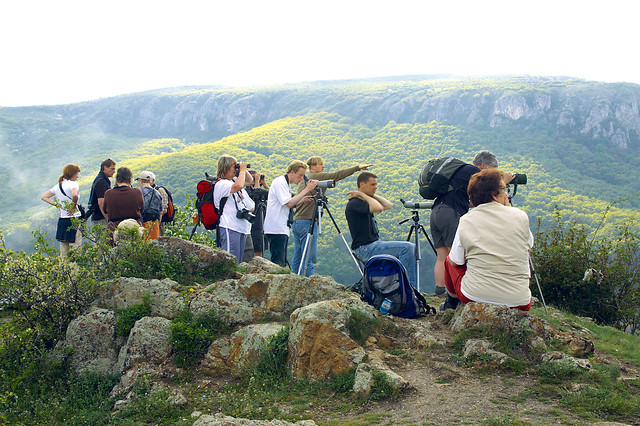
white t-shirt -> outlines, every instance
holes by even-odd
[[[237,211],[236,207],[241,210],[244,206],[248,210],[253,210],[255,206],[254,201],[248,195],[245,189],[231,195],[231,189],[233,181],[225,179],[221,179],[215,184],[214,191],[214,204],[219,210],[221,198],[228,197],[223,209],[223,213],[221,217],[219,226],[225,228],[244,234],[250,234],[251,230],[251,223],[245,219],[240,219],[236,217]]]
[[[62,193],[58,184],[51,188],[50,190],[54,195],[58,202],[64,206],[71,206],[72,202],[72,190],[75,188],[78,192],[78,196],[79,198],[79,186],[77,182],[64,179],[61,184],[66,196]],[[59,213],[61,218],[81,217],[81,213],[78,211],[73,212],[69,212],[61,208]],[[80,202],[78,198],[78,204]]]
[[[290,208],[286,205],[292,198],[290,186],[284,175],[274,179],[270,187],[269,192],[264,227],[264,234],[282,234],[289,235],[289,228],[287,224]]]

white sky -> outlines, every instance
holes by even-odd
[[[173,86],[202,85],[246,86],[321,80],[413,74],[502,75],[566,75],[590,80],[640,82],[638,66],[638,21],[640,2],[634,0],[582,1],[566,0],[507,0],[434,1],[372,0],[279,1],[122,0],[5,0],[0,5],[0,106],[15,106],[68,103]]]

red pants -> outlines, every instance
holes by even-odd
[[[445,270],[445,285],[449,293],[456,295],[461,302],[466,304],[474,301],[467,298],[461,291],[461,282],[462,278],[465,274],[467,269],[466,265],[457,266],[450,262],[448,255],[444,262]],[[517,306],[516,308],[525,311],[529,311],[532,304],[532,298],[528,305]]]

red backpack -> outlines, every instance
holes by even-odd
[[[197,199],[195,204],[198,214],[198,220],[191,233],[190,240],[199,224],[203,224],[206,230],[212,230],[218,227],[224,206],[227,200],[227,197],[223,197],[220,202],[220,209],[216,208],[214,204],[214,188],[219,179],[211,176],[205,173],[206,178],[198,182],[197,187]]]

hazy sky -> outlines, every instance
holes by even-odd
[[[69,103],[164,87],[195,85],[238,86],[411,74],[503,75],[514,74],[543,75],[566,75],[590,80],[640,82],[637,22],[640,3],[634,0],[593,1],[589,0],[430,1],[274,0],[247,1],[145,0],[109,1],[77,0],[6,0],[0,6],[0,106],[14,106]]]

